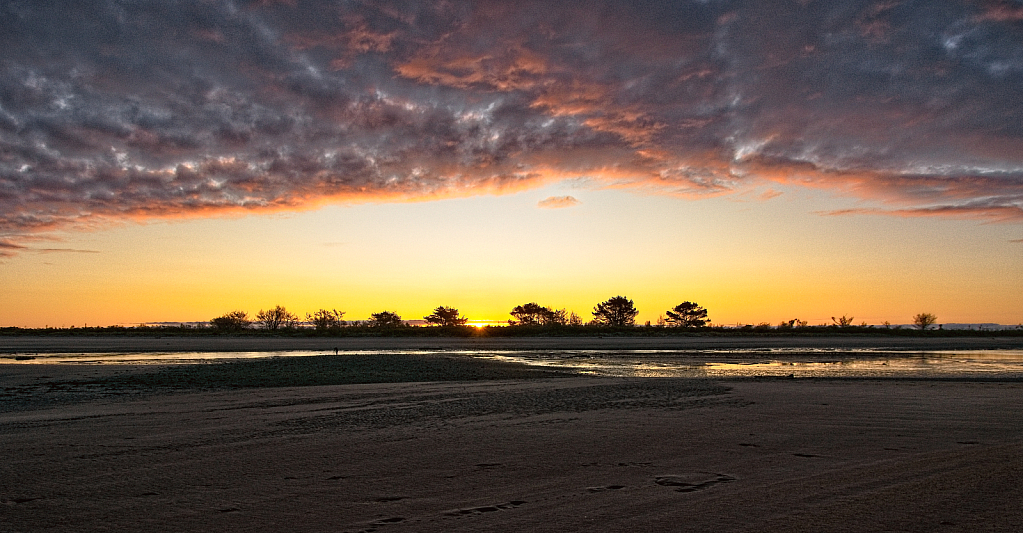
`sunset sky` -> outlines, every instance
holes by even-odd
[[[935,313],[941,323],[1023,323],[1023,0],[514,2],[510,1],[122,1],[0,2],[0,326],[33,327],[206,320],[233,310],[254,312],[280,304],[299,314],[334,307],[356,320],[385,309],[416,320],[440,305],[455,307],[470,319],[504,321],[513,306],[533,301],[589,317],[594,304],[618,294],[634,299],[643,323],[686,299],[706,306],[714,324],[776,322],[797,318],[818,324],[844,314],[866,323],[909,323],[917,312]]]

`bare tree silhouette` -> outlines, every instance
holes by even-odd
[[[830,317],[834,324],[840,327],[852,327],[854,317],[848,317],[844,315],[838,318],[834,317]]]
[[[913,324],[921,330],[927,330],[929,326],[930,326],[936,323],[937,319],[936,315],[929,313],[919,313],[913,317]]]
[[[333,309],[331,310],[321,309],[312,314],[306,314],[306,320],[312,323],[318,332],[337,331],[346,324],[343,318],[344,312]]]
[[[273,308],[266,311],[260,310],[256,317],[257,322],[261,323],[266,330],[273,331],[277,331],[281,329],[289,329],[294,327],[298,320],[298,316],[287,311],[283,306],[278,305]]]

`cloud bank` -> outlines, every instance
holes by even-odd
[[[0,1],[0,219],[0,255],[9,255],[54,230],[86,229],[127,220],[305,209],[328,203],[397,201],[512,192],[581,176],[600,186],[693,198],[728,194],[771,183],[818,188],[862,200],[855,212],[1022,222],[1023,212],[1023,2],[997,0],[902,2],[669,1],[541,2],[461,1],[430,3],[382,0],[301,2],[186,0],[139,3],[113,0],[60,3]]]

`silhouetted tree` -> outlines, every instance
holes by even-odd
[[[307,313],[306,320],[312,323],[318,332],[337,331],[346,324],[342,318],[345,313],[334,309],[331,310],[321,309],[311,315]]]
[[[509,320],[509,325],[522,325],[527,326],[544,324],[545,316],[550,313],[550,309],[539,305],[538,303],[532,302],[514,307],[510,313],[516,320]]]
[[[922,330],[926,330],[930,326],[937,322],[937,317],[930,313],[921,313],[913,316],[913,324],[917,327]]]
[[[675,327],[702,327],[706,325],[708,321],[708,311],[694,302],[684,301],[670,310],[666,311],[667,319],[667,323]]]
[[[230,331],[236,331],[247,328],[251,323],[245,311],[234,311],[210,320],[211,326],[219,330]]]
[[[852,326],[853,321],[854,317],[848,317],[844,315],[841,317],[830,317],[834,324],[840,327],[848,327]]]
[[[444,326],[461,326],[466,324],[467,318],[459,316],[458,309],[442,306],[440,306],[434,310],[432,314],[425,316],[424,319],[429,323]]]
[[[387,328],[400,327],[406,325],[398,314],[386,311],[381,311],[383,312],[371,314],[370,320],[368,321],[367,325],[371,327],[382,327]]]
[[[583,323],[581,317],[573,311],[569,315],[567,324],[571,326],[581,326]]]
[[[510,313],[516,320],[509,320],[509,325],[564,325],[569,323],[569,317],[566,309],[555,310],[549,307],[541,306],[535,302],[531,302],[523,305],[516,306]]]
[[[619,326],[632,326],[635,322],[635,318],[638,314],[638,310],[634,306],[633,301],[622,296],[617,296],[598,304],[594,309],[592,313],[594,316],[594,323],[598,325]]]
[[[257,321],[261,323],[265,329],[272,331],[276,331],[280,329],[286,329],[293,328],[298,320],[298,316],[287,311],[283,306],[278,305],[273,308],[266,311],[260,310],[256,317]]]

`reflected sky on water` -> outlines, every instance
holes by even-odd
[[[380,350],[339,351],[337,356],[396,354],[466,356],[538,366],[567,368],[581,374],[629,377],[754,377],[758,376],[831,377],[1000,377],[1023,378],[1023,350],[896,351],[879,349],[758,348],[754,349],[678,350]],[[102,353],[16,354],[0,356],[0,364],[188,364],[221,362],[229,360],[334,355],[332,351],[204,352]]]
[[[917,352],[868,349],[820,349],[816,350],[784,348],[780,349],[744,349],[658,352],[650,351],[588,353],[580,352],[537,355],[531,354],[504,354],[491,356],[496,359],[538,365],[568,367],[585,374],[631,377],[755,377],[759,376],[828,377],[1006,377],[1023,378],[1023,350],[969,350]]]

